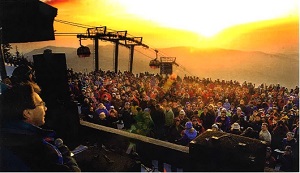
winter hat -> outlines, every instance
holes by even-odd
[[[217,124],[213,124],[212,127],[213,128],[219,129],[218,125]]]
[[[144,111],[145,112],[150,112],[150,109],[149,108],[145,108]]]
[[[183,110],[182,109],[179,113],[179,115],[185,115],[185,111]]]
[[[237,123],[233,123],[231,127],[234,129],[239,130],[240,129],[240,125]]]
[[[186,122],[185,127],[187,129],[191,129],[193,126],[191,121],[187,121],[189,122]]]

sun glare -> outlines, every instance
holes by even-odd
[[[191,0],[187,0],[183,1],[179,0],[163,0],[165,1],[157,0],[148,1],[132,0],[116,0],[120,5],[124,7],[127,13],[135,15],[138,18],[142,18],[148,21],[155,22],[164,27],[180,29],[191,31],[197,33],[202,36],[211,37],[229,27],[240,24],[277,18],[286,16],[295,15],[298,11],[298,0],[253,0],[249,1],[233,0],[211,0],[207,1]]]

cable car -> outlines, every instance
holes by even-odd
[[[158,61],[156,57],[153,61],[152,59],[149,64],[150,68],[156,69],[160,67],[160,62],[159,59]]]
[[[81,45],[77,50],[77,55],[81,58],[90,57],[91,52],[90,51],[89,47]]]
[[[156,58],[152,60],[151,60],[149,64],[150,68],[155,69],[159,68],[161,63],[159,62],[161,61],[157,60],[158,56],[158,50],[154,50],[156,53]]]

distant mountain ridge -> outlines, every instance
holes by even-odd
[[[182,47],[172,47],[168,48],[158,49],[162,56],[176,57],[176,61],[179,65],[179,67],[173,65],[173,72],[181,76],[187,75],[190,76],[197,76],[201,78],[206,78],[230,80],[236,80],[242,82],[246,81],[258,84],[264,83],[269,84],[275,84],[279,83],[289,88],[294,88],[296,85],[299,86],[299,54],[294,52],[288,53],[271,54],[258,51],[248,51],[234,50],[215,48],[206,49],[202,48]],[[48,46],[40,49],[36,49],[23,55],[32,61],[32,55],[38,54],[42,54],[45,49],[51,49],[55,53],[65,53],[66,55],[68,68],[74,69],[75,71],[88,72],[94,70],[93,56],[86,58],[78,58],[76,53],[77,48]],[[147,72],[154,73],[159,73],[159,69],[151,69],[149,66],[149,61],[155,58],[155,52],[136,46],[134,54],[133,73]],[[99,46],[99,68],[105,70],[114,70],[114,45]],[[122,71],[127,71],[129,68],[129,49],[121,46],[119,48],[119,65],[118,69]],[[89,45],[92,53],[93,53],[93,46]]]

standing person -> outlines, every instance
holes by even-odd
[[[272,149],[269,147],[267,147],[266,151],[265,166],[266,167],[273,169],[275,168],[276,164],[276,160],[274,156],[272,154]]]
[[[70,150],[64,145],[57,147],[54,144],[55,132],[51,130],[46,130],[39,127],[45,124],[45,116],[47,109],[43,101],[37,92],[40,90],[37,85],[33,85],[29,83],[23,83],[16,85],[3,94],[1,99],[5,100],[1,105],[3,109],[1,113],[1,138],[0,161],[1,171],[44,172],[54,172],[81,171],[75,160],[71,155]]]
[[[262,123],[261,127],[261,131],[259,133],[259,139],[266,142],[268,146],[269,145],[270,147],[271,143],[271,135],[269,131],[268,130],[268,124],[266,123]]]
[[[223,103],[223,107],[226,108],[227,112],[230,108],[231,106],[231,104],[230,104],[228,99],[225,99],[225,102]]]
[[[280,149],[282,150],[285,148],[283,147],[282,149],[282,141],[286,136],[289,131],[289,130],[285,123],[281,120],[279,120],[276,125],[274,129],[273,130],[272,132],[271,130],[272,138],[272,148],[276,149]]]
[[[203,126],[205,130],[210,129],[213,124],[214,124],[215,120],[215,116],[208,112],[208,108],[206,106],[203,108],[203,112],[200,115],[200,121],[202,122],[202,126]]]
[[[172,143],[176,143],[176,141],[180,139],[182,136],[181,137],[182,132],[184,129],[185,128],[181,125],[180,120],[180,119],[181,118],[178,117],[174,118],[173,123],[173,124],[170,128],[166,136],[167,136],[167,140]]]
[[[160,105],[158,104],[156,104],[154,110],[151,110],[150,114],[152,119],[154,123],[154,130],[153,128],[154,132],[155,138],[163,140],[164,136],[164,131],[165,117],[164,113]]]
[[[119,117],[121,122],[122,120],[124,124],[124,129],[130,129],[132,124],[135,122],[133,115],[131,111],[131,109],[130,102],[125,102],[124,108],[121,111],[121,113]]]
[[[137,107],[138,114],[137,112],[137,114],[134,118],[136,122],[131,127],[131,132],[134,133],[139,134],[145,136],[151,137],[151,133],[154,125],[149,112],[150,112],[150,110],[149,108],[145,108],[144,112],[141,108],[142,107]]]
[[[174,114],[172,110],[170,105],[168,103],[165,107],[164,113],[165,115],[165,126],[164,124],[165,128],[165,131],[166,133],[173,124],[174,118]]]
[[[184,127],[186,122],[190,121],[190,120],[186,115],[184,110],[183,109],[179,111],[179,116],[178,116],[180,120],[181,125]]]

